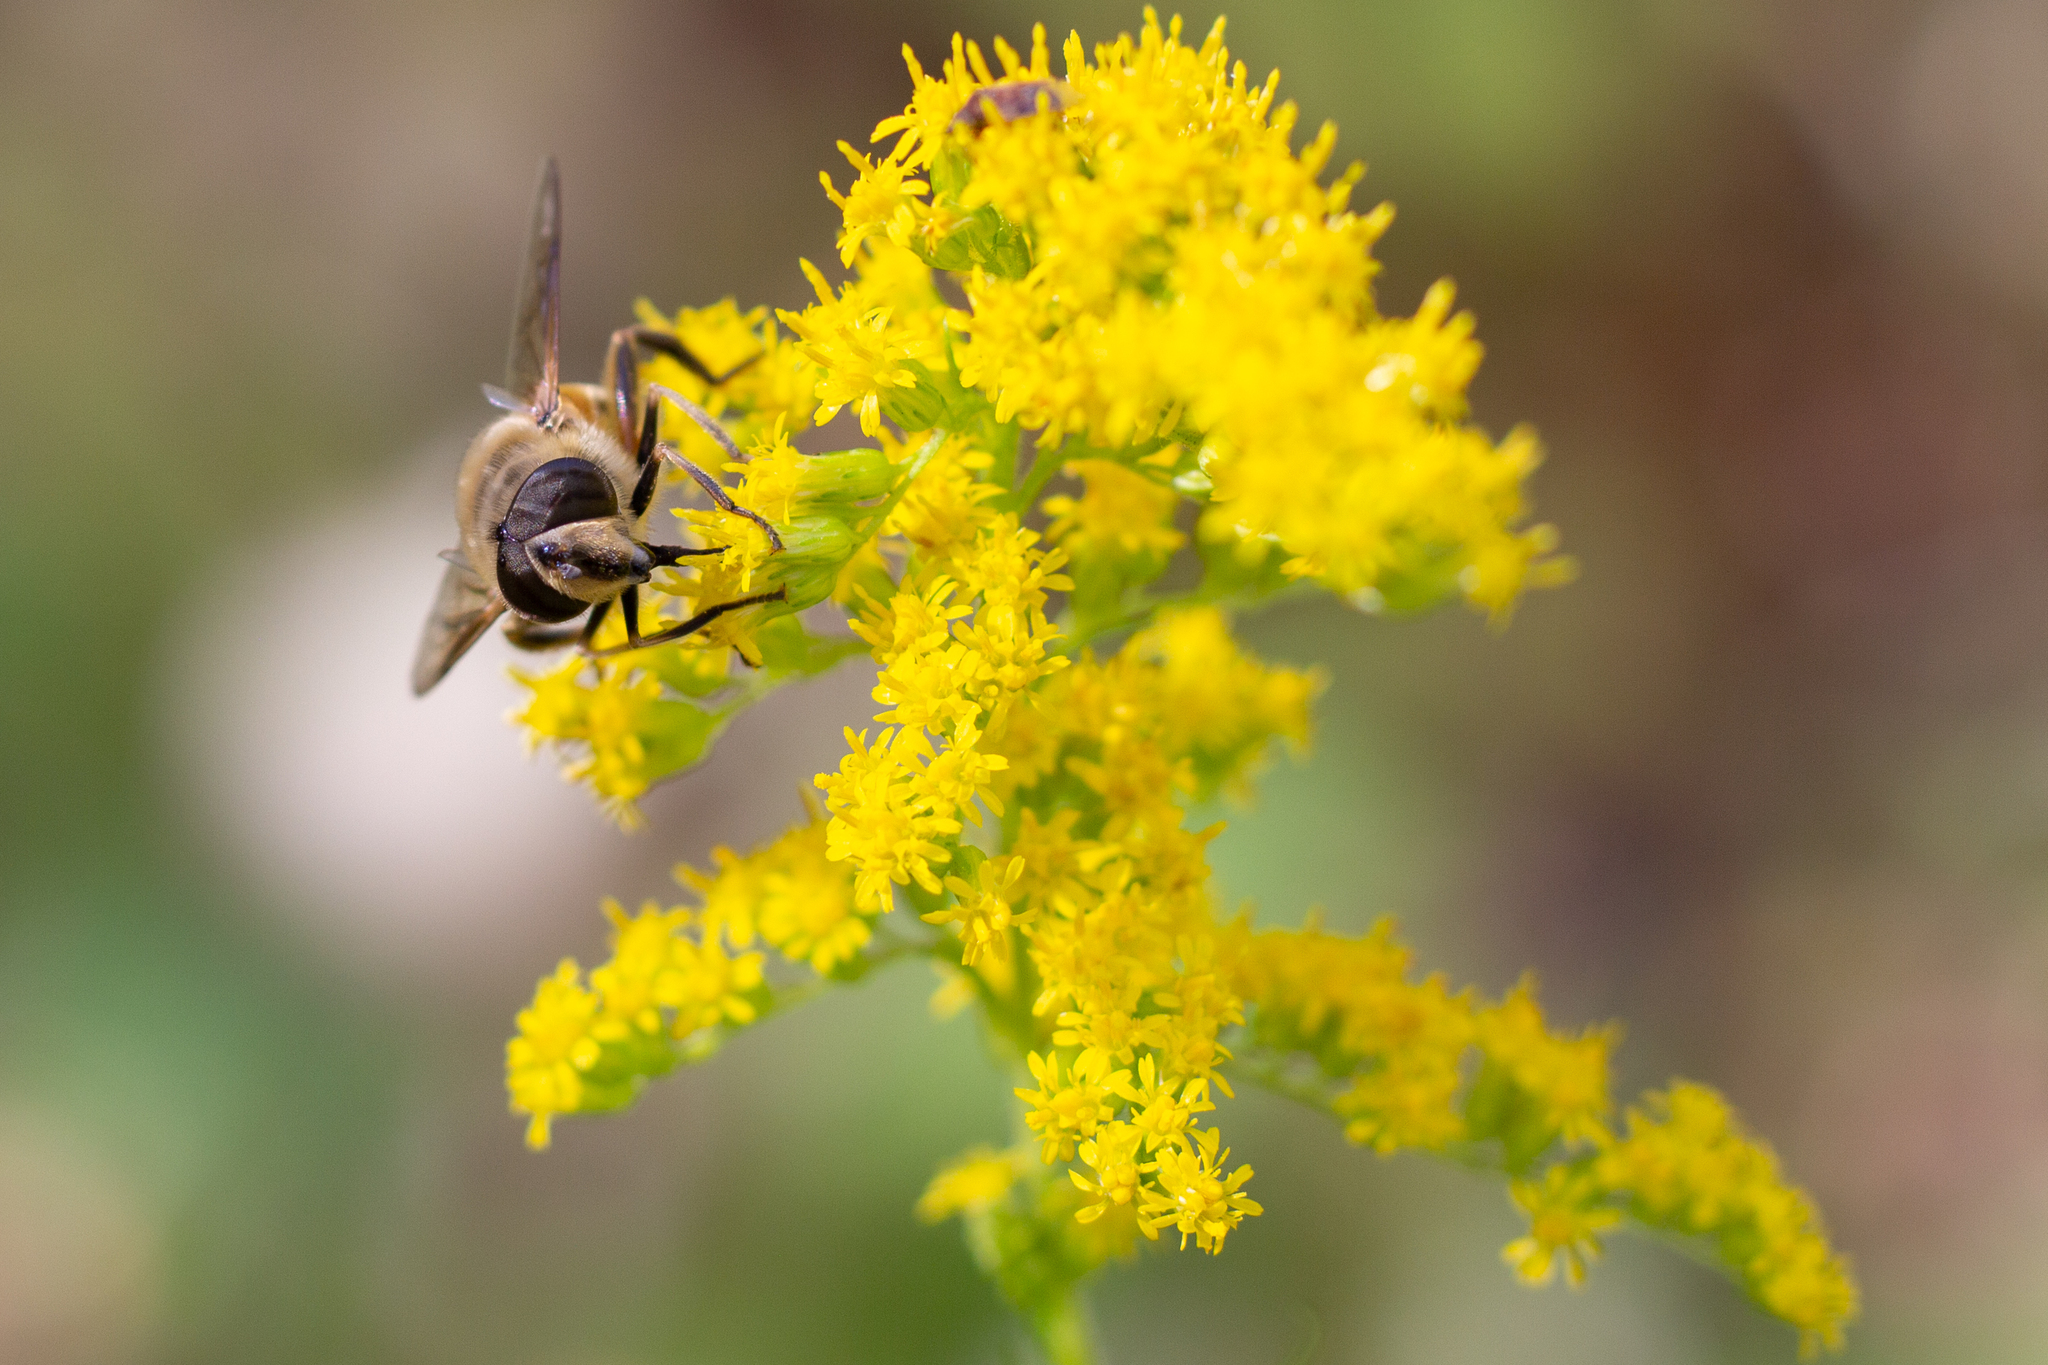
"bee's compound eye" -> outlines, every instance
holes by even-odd
[[[632,574],[637,580],[644,581],[650,577],[655,565],[654,557],[646,548],[636,543],[633,548],[630,564]]]

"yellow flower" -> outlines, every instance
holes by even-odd
[[[1227,617],[1212,607],[1160,612],[1156,623],[1133,636],[1124,653],[1129,660],[1157,667],[1156,685],[1162,694],[1154,707],[1165,727],[1162,738],[1167,752],[1191,757],[1207,786],[1220,785],[1238,789],[1276,738],[1300,751],[1309,739],[1309,705],[1327,682],[1319,670],[1298,670],[1266,664],[1241,649],[1231,637]]]
[[[872,437],[880,433],[883,400],[890,391],[917,387],[917,373],[904,362],[934,357],[938,335],[933,319],[914,307],[921,304],[935,313],[939,302],[926,274],[923,287],[929,297],[902,298],[899,290],[888,287],[904,280],[903,258],[916,259],[899,248],[878,244],[867,259],[881,264],[872,283],[866,278],[846,284],[837,294],[809,260],[800,263],[820,302],[800,313],[782,312],[780,316],[801,341],[801,352],[821,368],[823,376],[817,384],[818,407],[811,420],[823,424],[852,402],[862,431]],[[858,184],[854,194],[865,193]]]
[[[1089,459],[1070,462],[1065,468],[1085,481],[1082,497],[1058,496],[1044,500],[1044,511],[1054,519],[1047,534],[1075,557],[1096,554],[1134,556],[1150,553],[1169,554],[1185,543],[1186,537],[1170,523],[1179,498],[1175,491],[1125,466],[1107,460]]]
[[[1039,82],[1041,112],[956,125],[956,116],[997,79],[975,45],[958,42],[936,78],[910,57],[912,103],[874,131],[897,144],[877,161],[849,153],[857,179],[843,196],[842,250],[882,241],[960,271],[969,306],[958,318],[958,379],[987,395],[998,421],[1021,420],[1048,450],[1073,431],[1108,449],[1188,433],[1209,504],[1204,533],[1252,546],[1276,537],[1289,573],[1318,577],[1345,594],[1373,588],[1381,602],[1461,587],[1475,604],[1503,616],[1524,585],[1558,581],[1547,530],[1523,531],[1520,488],[1535,460],[1534,440],[1518,434],[1499,447],[1461,422],[1479,349],[1446,281],[1430,291],[1413,318],[1382,318],[1372,305],[1373,247],[1392,217],[1386,208],[1360,215],[1347,207],[1358,167],[1321,184],[1335,141],[1329,127],[1293,152],[1294,106],[1275,103],[1275,80],[1252,86],[1224,48],[1220,21],[1197,48],[1149,14],[1142,32],[1086,52],[1076,37],[1066,44],[1066,80],[1054,87],[1042,29],[1035,32],[1028,66],[999,44],[1005,79]],[[889,382],[874,360],[842,359],[853,390],[875,394]],[[1157,534],[1161,518],[1128,516],[1108,532],[1123,541]],[[812,330],[839,327],[823,297]]]
[[[752,943],[757,934],[786,957],[824,974],[859,951],[871,938],[870,919],[858,909],[849,870],[829,857],[824,821],[814,818],[744,857],[722,846],[711,851],[717,871],[709,875],[680,864],[675,871],[679,880],[697,890],[705,902],[700,915],[706,954],[716,947],[721,937],[740,947]]]
[[[871,613],[850,623],[851,629],[871,646],[875,658],[885,671],[902,659],[923,657],[943,650],[950,636],[952,620],[971,614],[972,604],[955,601],[959,586],[949,578],[939,577],[920,592],[899,592],[887,602],[877,605]],[[888,704],[894,698],[876,697]]]
[[[892,743],[897,732],[884,729],[874,746],[868,746],[866,732],[845,731],[849,751],[836,774],[822,774],[814,780],[824,792],[832,819],[827,830],[828,858],[851,861],[855,870],[855,901],[864,913],[879,914],[889,907],[892,883],[906,885],[913,879],[926,890],[937,894],[942,885],[932,866],[950,861],[950,849],[934,840],[958,834],[961,824],[948,813],[938,813],[918,804],[905,778],[915,754],[900,754]]]
[[[1767,1310],[1796,1326],[1800,1332],[1802,1358],[1809,1358],[1822,1349],[1839,1352],[1844,1346],[1843,1328],[1860,1314],[1860,1295],[1845,1258],[1833,1253],[1820,1236],[1793,1236],[1782,1242],[1772,1242],[1751,1270],[1759,1300]]]
[[[622,827],[633,830],[642,824],[636,802],[653,784],[697,760],[721,723],[716,714],[665,694],[661,681],[628,658],[593,662],[576,657],[547,672],[531,675],[514,668],[512,676],[532,692],[527,706],[514,712],[511,719],[526,727],[531,741],[549,740],[574,755],[563,771],[566,779],[587,783]]]
[[[514,669],[513,676],[533,691],[527,707],[514,715],[535,737],[580,745],[585,755],[565,771],[572,780],[586,780],[627,828],[640,823],[634,803],[652,784],[647,733],[653,729],[653,710],[662,704],[660,684],[652,678],[615,668],[597,668],[595,686],[581,686],[588,664],[579,658],[546,673],[531,676]]]
[[[756,936],[756,914],[764,893],[760,866],[756,860],[743,857],[727,846],[719,845],[710,850],[715,871],[707,875],[682,862],[675,865],[673,875],[681,883],[695,890],[704,902],[698,916],[706,942],[722,938],[737,948],[751,946]]]
[[[1002,811],[993,785],[1008,759],[981,746],[981,726],[1002,719],[1016,694],[1067,663],[1047,648],[1057,633],[1043,615],[1048,593],[1066,585],[1055,572],[1059,552],[1037,550],[1035,534],[1018,527],[1013,516],[980,519],[971,538],[934,538],[945,550],[943,561],[921,556],[919,574],[906,573],[906,586],[854,626],[883,668],[873,695],[888,708],[877,719],[893,724],[870,747],[865,732],[846,731],[849,752],[836,773],[816,778],[832,817],[827,837],[830,857],[855,865],[857,901],[864,911],[878,913],[889,905],[890,886],[915,884],[936,895],[943,885],[934,869],[951,861],[949,845],[966,821],[981,822],[976,803]],[[947,466],[928,467],[897,512],[926,484],[970,477],[957,455]]]
[[[1016,1089],[1015,1094],[1030,1106],[1026,1119],[1027,1126],[1038,1135],[1045,1163],[1073,1158],[1076,1140],[1093,1136],[1100,1125],[1112,1119],[1117,1109],[1115,1091],[1128,1076],[1126,1071],[1110,1072],[1108,1060],[1098,1056],[1075,1058],[1063,1081],[1058,1055],[1031,1053],[1027,1059],[1038,1090]]]
[[[1146,1056],[1139,1063],[1139,1084],[1122,1092],[1132,1105],[1132,1117],[1128,1125],[1142,1140],[1145,1151],[1181,1141],[1196,1115],[1214,1110],[1215,1105],[1208,1100],[1208,1082],[1201,1078],[1186,1081],[1178,1090],[1171,1081],[1159,1077],[1153,1056]]]
[[[1001,490],[981,478],[992,458],[955,436],[942,443],[918,478],[888,517],[882,530],[889,536],[902,538],[916,555],[929,581],[921,586],[929,591],[947,572],[954,559],[972,545],[983,530],[994,523],[998,515],[985,504],[1000,496]],[[885,434],[882,444],[886,452],[892,444]]]
[[[940,1171],[932,1180],[917,1202],[915,1212],[920,1221],[935,1223],[960,1213],[977,1213],[990,1207],[1005,1196],[1020,1174],[1020,1153],[998,1152],[984,1146],[972,1149]]]
[[[984,860],[977,872],[977,885],[956,876],[945,877],[944,884],[956,899],[944,910],[920,916],[928,923],[957,925],[962,944],[962,965],[972,967],[986,957],[1005,959],[1009,954],[1009,927],[1014,923],[1028,921],[1037,911],[1015,912],[1010,898],[1023,869],[1023,859],[1016,857]]]
[[[1100,1218],[1114,1206],[1131,1205],[1142,1188],[1141,1148],[1146,1134],[1132,1123],[1112,1122],[1098,1128],[1094,1137],[1078,1144],[1078,1157],[1093,1173],[1092,1178],[1070,1169],[1069,1176],[1074,1186],[1092,1199],[1074,1215],[1079,1222],[1088,1223]]]
[[[553,975],[539,982],[532,1005],[517,1015],[518,1034],[506,1044],[507,1078],[512,1110],[530,1114],[526,1143],[536,1149],[546,1148],[550,1139],[550,1120],[555,1114],[576,1112],[582,1095],[581,1071],[595,1061],[601,1048],[589,1033],[599,1009],[599,999],[581,986],[575,961],[564,958]]]
[[[747,996],[762,984],[762,955],[756,952],[732,956],[716,941],[698,942],[679,936],[671,943],[671,962],[657,984],[661,1003],[673,1009],[670,1031],[679,1039],[703,1029],[726,1023],[744,1025],[753,1022],[758,1012]]]
[[[1083,865],[1096,851],[1089,842],[1074,839],[1072,832],[1081,812],[1073,808],[1060,809],[1043,821],[1037,811],[1027,808],[1020,813],[1019,828],[1011,846],[1020,869],[1017,891],[1019,901],[1042,907],[1063,900],[1072,903],[1084,893],[1082,877],[1092,869]],[[1003,776],[1014,774],[1019,767],[1013,752],[1011,766]]]
[[[659,1005],[672,1002],[661,999],[661,979],[669,972],[677,930],[689,919],[686,911],[663,912],[654,901],[645,902],[637,916],[628,917],[615,899],[606,898],[600,908],[613,925],[613,958],[590,973],[591,987],[603,1001],[605,1015],[592,1032],[599,1039],[623,1037],[630,1028],[646,1033],[660,1032],[662,1021]]]
[[[1466,1125],[1457,1103],[1463,1080],[1458,1065],[1461,1049],[1425,1045],[1393,1051],[1376,1069],[1354,1076],[1350,1088],[1335,1100],[1336,1112],[1349,1118],[1344,1131],[1349,1141],[1372,1147],[1383,1156],[1409,1146],[1436,1151],[1466,1136]]]
[[[1576,1290],[1584,1285],[1587,1263],[1598,1258],[1600,1250],[1598,1235],[1619,1224],[1621,1213],[1600,1204],[1601,1187],[1584,1172],[1556,1165],[1546,1171],[1542,1181],[1516,1180],[1510,1186],[1512,1200],[1530,1220],[1530,1234],[1508,1244],[1501,1254],[1520,1280],[1529,1285],[1545,1285],[1561,1264],[1567,1285]]]
[[[761,855],[764,864],[758,920],[762,937],[793,961],[805,962],[821,974],[854,956],[871,939],[871,921],[857,906],[847,868],[828,859],[824,822],[815,821],[790,832]]]
[[[913,82],[913,98],[904,114],[882,120],[870,134],[873,142],[893,134],[902,134],[899,153],[907,165],[928,166],[951,129],[954,119],[977,88],[992,84],[995,79],[977,46],[954,34],[950,56],[938,78],[928,77],[908,45],[902,50]],[[1020,69],[1007,44],[997,40],[997,50],[1006,76],[1050,77],[1049,57],[1044,26],[1035,24],[1029,66]]]
[[[1225,1175],[1222,1168],[1229,1158],[1229,1149],[1218,1150],[1219,1134],[1212,1129],[1200,1132],[1191,1143],[1163,1148],[1155,1160],[1156,1186],[1144,1189],[1138,1222],[1148,1238],[1156,1238],[1163,1227],[1179,1232],[1182,1248],[1192,1236],[1200,1250],[1219,1254],[1226,1234],[1236,1228],[1244,1217],[1262,1214],[1263,1208],[1240,1190],[1253,1173],[1249,1166],[1240,1166]]]
[[[1590,1029],[1575,1039],[1549,1033],[1534,995],[1533,978],[1527,977],[1497,1006],[1477,1014],[1478,1041],[1489,1057],[1503,1066],[1519,1087],[1545,1108],[1547,1123],[1569,1142],[1598,1142],[1607,1136],[1606,1122],[1611,1106],[1608,1087],[1608,1057],[1620,1035],[1614,1026]]]

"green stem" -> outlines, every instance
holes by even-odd
[[[1305,1079],[1289,1071],[1284,1062],[1261,1058],[1254,1053],[1237,1058],[1228,1068],[1230,1076],[1248,1080],[1271,1093],[1303,1105],[1324,1116],[1344,1122],[1327,1083],[1317,1079]],[[1490,1176],[1505,1176],[1507,1172],[1501,1159],[1481,1144],[1465,1142],[1449,1144],[1430,1150],[1430,1154],[1469,1171]]]
[[[1233,1076],[1248,1080],[1273,1094],[1293,1101],[1328,1117],[1337,1117],[1327,1086],[1318,1082],[1299,1079],[1289,1073],[1282,1063],[1262,1058],[1246,1050],[1225,1068]]]
[[[1319,584],[1303,580],[1264,594],[1254,594],[1241,590],[1218,591],[1201,586],[1179,593],[1143,597],[1131,608],[1120,615],[1093,623],[1085,628],[1068,629],[1070,622],[1061,621],[1063,633],[1055,648],[1061,653],[1070,655],[1102,636],[1146,624],[1163,608],[1214,605],[1240,613],[1251,613],[1274,606],[1305,599],[1325,590]]]
[[[1026,962],[1018,961],[1017,990],[1010,996],[998,995],[980,972],[964,967],[959,968],[976,993],[989,1028],[1010,1046],[1020,1069],[1027,1055],[1041,1046],[1036,1018],[1030,1008],[1032,994],[1025,989]],[[949,960],[945,955],[934,953],[940,961]],[[1020,951],[1014,943],[1011,951]]]
[[[1093,1365],[1097,1355],[1081,1292],[1077,1285],[1069,1285],[1060,1295],[1034,1312],[1029,1319],[1033,1334],[1049,1365]]]
[[[932,955],[932,945],[895,938],[877,939],[882,946],[860,957],[858,974],[851,976],[817,975],[789,986],[772,990],[749,1026],[799,1006],[833,989],[857,984],[877,969],[907,957]]]
[[[996,427],[989,445],[993,461],[988,473],[989,480],[1007,489],[1015,490],[1020,442],[1020,430],[1014,421]]]
[[[1289,1073],[1283,1062],[1251,1055],[1242,1056],[1228,1068],[1233,1076],[1250,1081],[1271,1093],[1343,1122],[1327,1085]],[[1627,1221],[1621,1227],[1636,1235],[1662,1245],[1747,1290],[1741,1275],[1698,1237],[1643,1222],[1630,1211],[1622,1210]],[[1428,1153],[1471,1173],[1505,1179],[1508,1173],[1501,1159],[1477,1143],[1457,1143]]]
[[[1066,442],[1052,449],[1035,445],[1031,466],[1022,486],[1014,490],[1008,497],[997,500],[997,506],[1021,514],[1033,506],[1042,489],[1060,469],[1064,467]]]

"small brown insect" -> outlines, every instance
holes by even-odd
[[[738,371],[715,376],[673,333],[645,326],[622,328],[611,337],[602,385],[562,384],[559,375],[560,190],[553,158],[543,168],[519,287],[504,390],[485,385],[488,401],[507,412],[472,441],[458,474],[455,510],[461,545],[441,555],[448,563],[416,654],[410,682],[416,695],[429,691],[496,620],[509,612],[506,637],[522,648],[548,648],[575,641],[585,653],[599,656],[687,637],[726,612],[786,597],[785,589],[719,603],[656,633],[640,635],[638,587],[658,568],[720,549],[651,545],[640,538],[664,458],[688,472],[717,504],[760,525],[777,551],[783,544],[766,519],[735,504],[711,476],[658,439],[658,400],[673,402],[712,435],[736,461],[742,457],[730,435],[695,403],[655,384],[635,420],[639,345],[670,356],[712,385]],[[591,642],[614,602],[621,603],[629,643],[597,651]],[[588,611],[580,631],[565,624]]]
[[[1001,82],[976,90],[952,119],[949,126],[979,132],[993,122],[1009,122],[1035,113],[1042,107],[1057,112],[1069,108],[1076,100],[1076,92],[1063,82],[1049,79],[1026,79]]]

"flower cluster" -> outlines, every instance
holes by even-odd
[[[850,878],[827,857],[824,823],[813,818],[744,858],[723,845],[711,851],[716,870],[707,874],[682,863],[676,867],[677,880],[697,890],[704,901],[700,919],[706,938],[723,937],[737,948],[749,948],[757,937],[784,957],[827,975],[870,943],[874,911],[857,907]]]
[[[1240,1190],[1250,1170],[1227,1171],[1216,1130],[1199,1127],[1214,1090],[1229,1095],[1222,1033],[1243,1020],[1243,1002],[1218,960],[1218,933],[1208,896],[1204,844],[1218,832],[1185,830],[1181,804],[1242,776],[1276,737],[1305,741],[1314,675],[1262,665],[1240,650],[1213,608],[1167,613],[1104,663],[1087,655],[1042,688],[1033,707],[1014,711],[1002,737],[1002,786],[1018,810],[1010,846],[1022,863],[1016,902],[1025,920],[1020,933],[1037,986],[1029,1005],[1034,1019],[1050,1022],[1049,1048],[1028,1054],[1036,1089],[1018,1091],[1046,1162],[1079,1159],[1070,1178],[1089,1200],[1077,1213],[1085,1222],[1128,1204],[1148,1237],[1169,1229],[1211,1253],[1257,1204]]]
[[[507,1051],[512,1100],[544,1142],[549,1116],[624,1104],[640,1083],[791,997],[765,976],[757,939],[812,983],[854,980],[890,956],[925,956],[1018,1064],[1023,1143],[971,1152],[933,1179],[918,1213],[963,1219],[975,1258],[1048,1341],[1073,1329],[1073,1285],[1142,1237],[1215,1253],[1259,1208],[1215,1118],[1245,1079],[1318,1104],[1374,1151],[1427,1150],[1500,1175],[1531,1226],[1504,1254],[1522,1279],[1580,1282],[1604,1235],[1629,1223],[1694,1240],[1809,1343],[1836,1344],[1856,1296],[1809,1203],[1710,1092],[1680,1083],[1614,1128],[1608,1069],[1618,1031],[1552,1029],[1528,980],[1492,1001],[1416,971],[1389,923],[1359,937],[1219,920],[1204,851],[1224,827],[1190,828],[1189,810],[1223,792],[1241,798],[1273,749],[1306,745],[1320,673],[1257,660],[1233,636],[1232,621],[1295,583],[1374,609],[1417,610],[1456,594],[1501,620],[1524,589],[1563,578],[1548,528],[1523,524],[1534,437],[1488,438],[1467,421],[1464,394],[1480,352],[1445,283],[1404,319],[1377,310],[1372,251],[1392,212],[1349,210],[1357,167],[1325,182],[1332,130],[1293,150],[1294,111],[1227,57],[1219,25],[1197,46],[1149,13],[1142,31],[1089,51],[1070,38],[1056,78],[1042,29],[1024,58],[999,40],[995,68],[959,38],[935,77],[910,58],[911,104],[875,129],[879,155],[842,145],[853,183],[824,188],[841,211],[840,283],[804,262],[817,302],[774,319],[728,305],[642,320],[674,329],[718,371],[751,362],[714,387],[659,359],[646,372],[724,419],[746,459],[678,421],[663,430],[777,532],[721,507],[680,509],[685,531],[722,550],[667,578],[652,621],[778,586],[787,602],[725,619],[701,638],[529,677],[528,734],[570,745],[571,771],[624,816],[647,785],[696,760],[727,716],[774,684],[865,649],[877,668],[871,727],[851,728],[814,819],[747,856],[717,849],[712,873],[678,870],[702,906],[615,917],[615,959],[584,977],[568,962],[542,982]],[[845,410],[873,446],[818,456],[794,443]],[[813,634],[794,613],[832,600],[851,635]]]
[[[564,769],[566,778],[587,783],[621,824],[631,829],[640,823],[635,803],[658,779],[687,767],[702,756],[724,717],[670,692],[658,671],[575,658],[547,671],[531,674],[516,669],[513,676],[530,690],[526,705],[513,714],[533,743],[545,740],[572,747],[576,752]],[[673,651],[669,661],[678,671],[689,670],[688,683],[723,684],[723,655]],[[719,671],[708,675],[705,662]]]
[[[1385,1155],[1404,1148],[1442,1151],[1454,1144],[1494,1137],[1503,1141],[1508,1166],[1515,1169],[1557,1137],[1580,1142],[1598,1135],[1608,1109],[1607,1069],[1614,1033],[1595,1029],[1573,1039],[1548,1032],[1527,982],[1496,1005],[1484,1005],[1469,990],[1453,993],[1441,975],[1410,981],[1410,952],[1393,938],[1392,922],[1384,921],[1362,939],[1332,937],[1313,928],[1300,932],[1272,931],[1250,936],[1239,960],[1247,994],[1258,1003],[1256,1034],[1271,1051],[1312,1056],[1324,1075],[1342,1080],[1331,1107],[1346,1120],[1346,1136]],[[1475,1073],[1466,1063],[1474,1051],[1482,1061]]]
[[[1831,1250],[1810,1197],[1784,1180],[1771,1148],[1751,1138],[1718,1092],[1699,1084],[1678,1082],[1629,1111],[1627,1136],[1604,1145],[1590,1167],[1592,1182],[1625,1201],[1629,1214],[1645,1225],[1706,1241],[1762,1307],[1800,1328],[1804,1351],[1841,1348],[1843,1325],[1856,1315],[1859,1294],[1843,1258]]]
[[[603,906],[614,925],[612,957],[584,979],[573,959],[564,959],[552,976],[542,979],[532,1004],[518,1015],[518,1034],[506,1044],[508,1085],[513,1109],[530,1115],[526,1141],[536,1149],[548,1145],[553,1115],[615,1109],[631,1102],[643,1078],[667,1072],[677,1060],[672,1043],[723,1023],[746,1024],[756,1018],[762,975],[760,953],[733,955],[713,936],[693,932],[688,910],[663,911],[651,901],[635,916],[627,916],[615,900]]]
[[[1007,761],[984,743],[990,726],[1001,726],[1018,697],[1068,661],[1050,649],[1056,633],[1044,614],[1048,594],[1070,585],[1060,573],[1061,551],[1039,549],[1039,535],[986,505],[997,490],[974,479],[973,470],[989,458],[956,439],[936,439],[923,472],[881,528],[906,556],[904,571],[885,602],[859,588],[863,608],[852,628],[867,643],[880,670],[873,697],[886,708],[875,719],[885,727],[870,744],[867,731],[846,733],[850,751],[836,773],[817,778],[833,817],[828,830],[829,855],[854,867],[857,901],[873,912],[888,906],[893,886],[915,885],[932,897],[946,892],[938,869],[952,864],[965,823],[981,824],[983,808],[1003,813],[991,783]]]
[[[1346,1135],[1385,1154],[1408,1146],[1448,1152],[1511,1174],[1510,1197],[1529,1219],[1529,1234],[1509,1244],[1503,1256],[1526,1283],[1545,1283],[1560,1269],[1575,1288],[1600,1250],[1599,1237],[1624,1221],[1697,1241],[1704,1253],[1722,1264],[1764,1308],[1798,1327],[1804,1345],[1837,1347],[1858,1300],[1844,1260],[1830,1249],[1809,1197],[1786,1182],[1771,1151],[1750,1139],[1718,1093],[1682,1080],[1629,1112],[1626,1137],[1613,1133],[1608,1060],[1618,1034],[1610,1027],[1568,1036],[1548,1029],[1528,979],[1493,1005],[1449,988],[1441,975],[1411,980],[1411,957],[1385,920],[1361,940],[1279,930],[1247,935],[1235,953],[1241,989],[1252,1008],[1254,1035],[1278,1066],[1293,1058],[1315,1062],[1309,1078],[1293,1080],[1294,1092],[1347,1119]]]
[[[744,858],[723,847],[713,851],[718,870],[710,876],[679,865],[677,878],[700,892],[702,907],[663,910],[651,901],[630,917],[611,899],[603,907],[613,924],[611,959],[584,975],[570,958],[540,982],[532,1004],[517,1015],[518,1033],[507,1045],[507,1079],[512,1108],[529,1116],[527,1141],[536,1148],[547,1146],[554,1115],[611,1111],[631,1103],[645,1079],[667,1073],[680,1059],[709,1055],[722,1029],[750,1024],[775,1003],[760,951],[746,951],[757,937],[787,958],[827,972],[869,941],[869,922],[854,910],[849,878],[823,856],[823,824],[813,820]]]
[[[1461,420],[1480,351],[1446,281],[1433,288],[1412,318],[1384,318],[1374,303],[1372,246],[1392,219],[1386,206],[1361,215],[1347,208],[1361,166],[1321,183],[1336,137],[1327,125],[1296,155],[1294,106],[1275,103],[1276,77],[1254,86],[1224,50],[1220,20],[1198,48],[1181,44],[1178,19],[1163,29],[1150,14],[1142,31],[1087,53],[1076,35],[1064,47],[1064,78],[1054,79],[1042,27],[1026,60],[998,41],[999,78],[975,46],[958,41],[937,77],[910,58],[914,93],[909,109],[874,130],[897,141],[876,161],[844,148],[857,176],[843,195],[842,256],[907,252],[958,274],[970,308],[959,321],[958,379],[1053,444],[1072,434],[1105,449],[1174,438],[1186,445],[1186,483],[1207,493],[1203,532],[1255,556],[1277,541],[1289,575],[1313,577],[1374,603],[1458,590],[1487,611],[1504,614],[1526,583],[1558,581],[1547,528],[1522,529],[1521,483],[1539,456],[1526,431],[1497,444]],[[933,339],[902,322],[882,351],[907,357]],[[863,393],[910,382],[900,364],[861,371]],[[1037,116],[994,117],[1008,107]]]
[[[1332,1101],[1350,1139],[1386,1155],[1408,1147],[1439,1151],[1457,1143],[1498,1137],[1512,1170],[1558,1138],[1574,1144],[1598,1139],[1609,1111],[1608,1058],[1618,1035],[1610,1027],[1571,1037],[1550,1032],[1527,980],[1495,1005],[1484,1004],[1468,990],[1453,993],[1441,974],[1410,981],[1412,954],[1394,938],[1392,921],[1383,921],[1362,938],[1337,937],[1310,929],[1249,934],[1237,959],[1244,990],[1258,1005],[1255,1033],[1274,1053],[1304,1053],[1344,1086]],[[1476,1073],[1466,1066],[1469,1054],[1482,1061]]]

